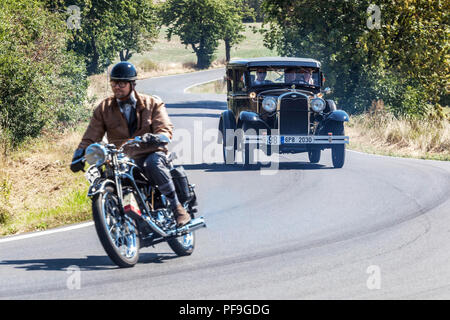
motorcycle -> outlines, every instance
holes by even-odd
[[[141,137],[136,137],[122,145],[118,150],[114,144],[102,144],[96,143],[89,145],[83,157],[73,162],[85,161],[90,165],[85,175],[90,184],[88,195],[92,201],[92,210],[95,227],[102,246],[112,261],[120,267],[133,267],[138,261],[140,248],[151,246],[163,242],[167,242],[171,249],[179,256],[187,256],[192,254],[195,246],[195,230],[206,227],[204,217],[195,218],[197,202],[195,191],[195,185],[189,184],[183,167],[173,167],[174,153],[168,155],[169,168],[173,179],[179,201],[191,216],[191,222],[177,229],[176,219],[165,196],[149,180],[135,162],[124,154],[124,147],[131,145],[138,145],[143,142]],[[161,133],[158,137],[161,144],[167,144],[171,140]]]

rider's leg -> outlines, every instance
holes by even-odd
[[[175,214],[178,227],[186,224],[191,220],[189,213],[187,213],[178,199],[173,181],[170,172],[165,152],[155,152],[146,157],[142,166],[147,177],[151,179],[155,183],[162,194],[164,194],[169,201],[171,208]]]

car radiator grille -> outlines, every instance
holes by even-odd
[[[293,94],[282,98],[280,106],[279,121],[279,126],[280,134],[285,135],[294,135],[309,134],[308,107],[307,99],[302,96],[298,98],[298,95]]]

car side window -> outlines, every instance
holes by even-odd
[[[233,90],[233,83],[234,85],[233,77],[233,70],[228,68],[226,76],[227,84],[227,91],[230,92]]]
[[[235,78],[234,78],[236,82],[235,85],[235,92],[244,92],[245,84],[245,76],[243,71],[241,70],[235,70]]]

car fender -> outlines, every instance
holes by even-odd
[[[349,116],[345,111],[341,110],[336,110],[327,115],[326,119],[326,121],[331,120],[343,122],[348,122],[349,120]]]
[[[254,112],[244,111],[242,111],[239,116],[239,123],[241,123],[242,124],[238,127],[242,127],[244,129],[246,129],[251,128],[256,130],[261,129],[271,130],[270,129],[270,128],[264,120],[262,120],[258,114]]]

